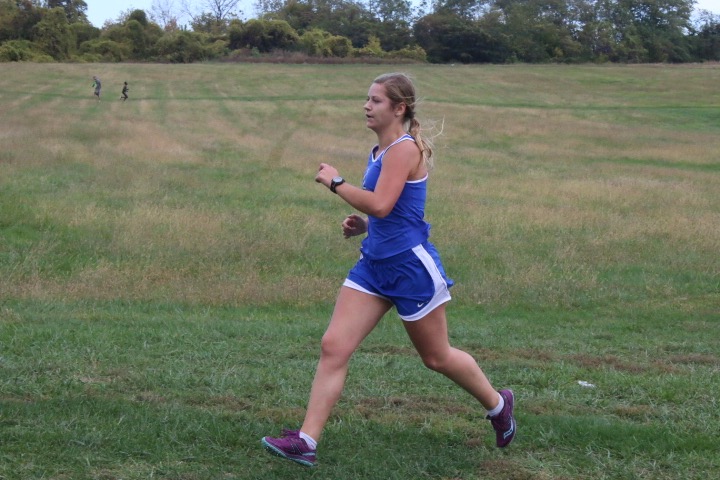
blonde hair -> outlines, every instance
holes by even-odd
[[[384,85],[386,94],[393,105],[406,104],[405,113],[403,121],[405,130],[414,138],[421,152],[423,161],[429,170],[433,168],[433,142],[431,138],[423,136],[421,126],[416,117],[416,100],[415,89],[412,81],[409,76],[403,73],[389,73],[378,76],[372,83]]]

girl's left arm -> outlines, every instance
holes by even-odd
[[[382,218],[388,215],[394,207],[411,173],[417,166],[420,160],[420,153],[416,145],[412,142],[402,142],[395,145],[384,153],[382,168],[374,191],[365,190],[346,182],[336,188],[336,193],[355,209],[372,216]],[[322,163],[315,179],[319,183],[329,187],[334,177],[338,176],[338,171],[333,166]]]

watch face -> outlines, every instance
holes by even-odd
[[[343,180],[343,178],[339,176],[337,177],[335,177],[331,180],[336,183],[344,181]]]

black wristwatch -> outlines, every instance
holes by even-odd
[[[330,185],[330,189],[333,193],[337,194],[336,187],[337,187],[342,184],[345,183],[345,179],[340,176],[338,176],[333,178]]]

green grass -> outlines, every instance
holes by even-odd
[[[374,135],[363,128],[362,106],[370,81],[388,66],[228,65],[66,65],[4,64],[0,88],[0,479],[245,479],[268,478],[375,479],[706,479],[720,475],[717,447],[720,350],[720,99],[718,66],[401,66],[415,77],[421,98],[421,121],[439,132],[427,214],[449,275],[457,281],[449,311],[451,341],[474,356],[497,387],[511,387],[517,395],[518,438],[508,450],[498,451],[482,410],[448,380],[423,368],[394,312],[385,319],[354,355],[346,389],[322,440],[319,469],[309,470],[274,459],[261,450],[259,438],[301,422],[322,336],[341,280],[357,257],[358,239],[343,240],[338,225],[349,208],[312,180],[320,160],[335,164],[351,183],[359,183]],[[97,105],[90,89],[92,74],[103,79],[103,100]],[[130,101],[118,102],[123,80],[130,82]]]

